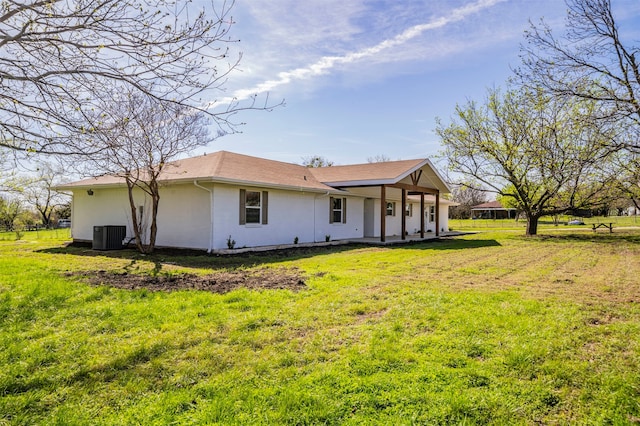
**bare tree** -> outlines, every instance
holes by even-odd
[[[206,115],[196,110],[176,104],[158,104],[151,97],[135,92],[115,91],[116,95],[106,96],[100,109],[91,115],[87,114],[87,126],[92,126],[96,123],[100,122],[100,130],[95,130],[83,136],[91,141],[91,146],[99,147],[99,151],[79,158],[85,168],[84,174],[108,174],[122,178],[126,183],[132,224],[136,245],[140,252],[150,253],[154,250],[158,231],[157,216],[160,199],[161,180],[164,172],[169,172],[170,162],[198,147],[206,145],[212,140],[207,129],[208,120]],[[137,189],[151,199],[150,223],[146,223],[145,216],[140,214],[136,197]],[[146,235],[147,228],[149,232],[147,240]]]
[[[487,202],[487,196],[485,191],[469,183],[460,183],[453,186],[452,195],[452,200],[459,204],[450,208],[450,213],[452,218],[461,219],[467,219],[471,218],[471,207]]]
[[[77,117],[91,114],[100,104],[99,94],[116,86],[124,87],[127,92],[137,91],[168,109],[172,105],[199,109],[209,115],[222,133],[234,132],[236,124],[230,120],[233,114],[241,109],[254,107],[253,102],[243,107],[235,102],[214,110],[208,109],[230,73],[238,63],[240,55],[233,58],[227,46],[235,41],[228,36],[233,21],[229,13],[234,1],[221,0],[214,3],[162,0],[80,0],[74,1],[48,0],[23,2],[6,1],[0,11],[0,136],[0,145],[22,152],[76,153],[95,148],[84,144],[76,145],[82,135],[100,128],[86,129]]]
[[[390,157],[387,156],[383,154],[379,154],[371,157],[368,157],[367,160],[368,163],[374,163],[387,162],[391,161]]]
[[[21,201],[15,197],[4,196],[0,196],[0,224],[5,230],[13,232],[16,220],[20,214],[24,211]]]
[[[615,159],[614,166],[618,172],[617,187],[621,194],[621,197],[630,201],[637,210],[640,210],[640,154],[634,152],[622,151],[616,154]]]
[[[302,163],[305,166],[311,168],[326,167],[333,166],[334,162],[322,156],[318,155],[314,155],[312,156],[304,157]]]
[[[543,20],[537,25],[531,24],[531,28],[526,34],[526,44],[522,47],[523,67],[517,70],[517,74],[534,87],[543,87],[555,95],[576,97],[600,102],[601,117],[606,119],[615,118],[619,126],[628,125],[627,131],[634,133],[636,137],[625,140],[633,149],[640,149],[637,135],[640,135],[640,66],[638,54],[640,47],[637,42],[625,39],[614,14],[610,0],[567,0],[568,14],[564,37],[557,37]]]
[[[612,137],[596,126],[588,118],[594,107],[593,103],[544,96],[540,91],[512,90],[503,95],[494,88],[483,106],[472,102],[463,107],[457,107],[455,116],[449,126],[438,125],[437,132],[441,138],[445,149],[444,155],[455,172],[459,173],[469,186],[476,182],[475,188],[485,188],[503,199],[512,199],[516,207],[527,216],[526,235],[536,235],[539,218],[544,215],[559,214],[574,209],[592,207],[602,202],[607,197],[613,178],[601,164],[608,160],[611,151],[605,147]]]
[[[40,216],[43,226],[48,227],[52,227],[52,218],[57,209],[69,201],[69,195],[57,191],[53,188],[64,180],[64,170],[49,163],[39,163],[37,166],[36,175],[31,177],[21,177],[14,179],[13,184],[14,190],[18,191],[25,202],[34,207]]]

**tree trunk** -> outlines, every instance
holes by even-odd
[[[150,231],[149,244],[147,247],[147,253],[152,253],[154,250],[156,241],[157,233],[157,216],[160,197],[157,181],[153,180],[150,183],[149,187],[152,199],[152,209]]]
[[[526,235],[529,236],[537,235],[537,232],[539,216],[533,215],[527,215]]]
[[[39,213],[40,213],[43,224],[44,227],[48,229],[51,227],[51,221],[50,216],[51,218],[51,213],[47,214],[47,211],[38,209]]]
[[[135,201],[133,197],[133,192],[134,184],[127,179],[126,183],[127,183],[129,201],[131,213],[132,221],[132,225],[135,239],[135,243],[137,248],[140,253],[145,253],[145,249],[143,243],[141,233],[141,225],[138,221],[137,214],[137,210]]]

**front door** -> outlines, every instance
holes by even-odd
[[[366,198],[364,201],[364,237],[375,237],[375,200],[371,198]]]

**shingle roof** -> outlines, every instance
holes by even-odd
[[[300,165],[244,155],[225,151],[219,151],[214,153],[175,161],[167,164],[159,177],[160,182],[198,181],[203,182],[224,182],[240,184],[272,187],[293,188],[314,191],[339,191],[334,187],[343,186],[355,186],[364,182],[368,184],[386,184],[395,183],[421,166],[430,165],[429,179],[439,182],[446,190],[446,185],[426,159],[419,159],[316,168],[310,168]],[[99,177],[86,179],[57,187],[61,190],[97,186],[113,186],[124,185],[124,178],[107,175]]]
[[[424,159],[416,159],[414,160],[407,160],[360,164],[317,168],[312,169],[312,172],[319,181],[324,182],[346,182],[380,180],[396,180],[425,161]]]
[[[158,181],[207,181],[252,184],[280,187],[299,188],[310,190],[327,191],[335,191],[333,188],[318,181],[307,167],[299,165],[238,154],[226,151],[221,151],[213,153],[176,161],[167,164]],[[99,177],[86,179],[62,186],[59,189],[71,189],[75,187],[98,186],[112,186],[125,183],[122,178],[111,176],[103,176]]]
[[[312,172],[318,180],[330,186],[346,188],[351,187],[377,185],[391,185],[399,182],[413,172],[422,169],[420,185],[438,189],[443,193],[449,193],[450,189],[429,160],[425,159],[414,159],[412,160],[405,160],[327,167],[312,169]]]

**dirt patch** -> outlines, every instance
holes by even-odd
[[[260,290],[267,289],[286,289],[296,291],[306,288],[304,277],[298,269],[278,269],[264,268],[256,270],[241,270],[204,275],[188,274],[167,274],[151,275],[119,273],[104,271],[79,273],[74,275],[79,275],[92,285],[104,285],[127,290],[144,289],[156,291],[200,290],[223,294],[241,288]]]

